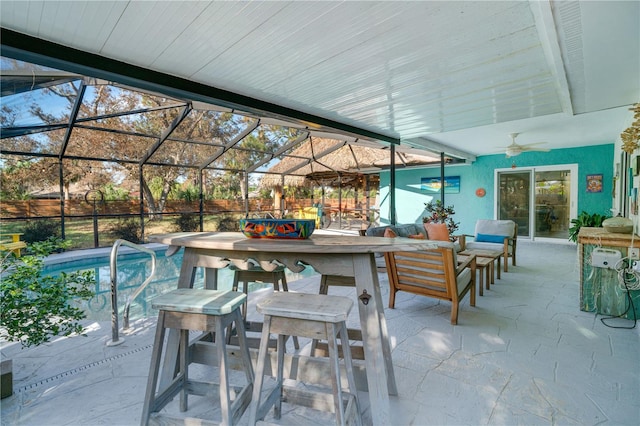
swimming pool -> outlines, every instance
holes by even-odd
[[[57,275],[63,272],[68,273],[78,271],[93,271],[96,279],[93,298],[81,305],[87,315],[87,319],[97,321],[111,321],[111,287],[109,257],[108,253],[96,257],[74,258],[63,262],[47,265],[44,270],[45,274]],[[184,249],[170,257],[166,257],[163,250],[157,250],[156,254],[157,260],[155,278],[132,303],[130,309],[130,320],[157,315],[157,311],[151,308],[152,299],[166,292],[176,288]],[[137,252],[133,252],[118,256],[117,264],[118,268],[117,281],[118,306],[120,313],[120,320],[125,305],[129,297],[143,282],[151,273],[151,259],[149,255]],[[231,289],[233,278],[233,271],[226,268],[218,271],[218,285],[221,290]],[[286,273],[287,281],[291,282],[301,278],[308,277],[317,274],[312,268],[307,268],[300,273],[295,273],[287,269]],[[199,267],[193,287],[202,288],[204,273]],[[263,288],[272,287],[273,284],[249,283],[249,291],[253,291]]]

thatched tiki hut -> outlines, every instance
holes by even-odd
[[[284,186],[314,186],[339,188],[339,208],[342,209],[341,196],[342,188],[353,188],[357,191],[364,192],[367,198],[363,208],[365,217],[369,217],[368,213],[372,207],[368,195],[368,189],[376,188],[379,183],[379,171],[389,168],[391,163],[390,149],[381,149],[379,145],[363,142],[346,142],[340,140],[310,137],[263,176],[260,186],[264,188],[270,188],[274,190],[274,209],[280,211],[284,209],[282,199]],[[414,166],[440,163],[438,158],[396,151],[395,162],[398,167]]]

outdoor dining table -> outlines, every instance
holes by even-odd
[[[169,245],[167,255],[177,252],[181,247],[185,248],[178,284],[180,288],[192,287],[197,266],[207,269],[223,268],[231,264],[241,269],[247,269],[252,265],[249,258],[258,263],[262,269],[268,271],[282,265],[297,273],[309,265],[322,275],[354,277],[362,337],[371,413],[373,424],[380,425],[390,424],[389,409],[389,395],[397,395],[397,390],[391,355],[391,350],[375,261],[375,253],[394,251],[412,251],[431,248],[431,244],[425,241],[400,238],[366,237],[349,235],[328,235],[316,234],[307,239],[270,239],[248,238],[239,232],[184,232],[149,236],[150,241]],[[205,287],[212,283],[205,280]]]

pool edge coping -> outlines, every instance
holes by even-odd
[[[100,247],[102,248],[97,248],[77,250],[73,250],[61,253],[58,253],[47,256],[44,260],[45,266],[54,265],[66,262],[103,257],[109,258],[111,253],[112,247]],[[156,243],[149,243],[145,244],[142,244],[142,246],[157,252],[166,249],[168,246],[164,244]],[[119,249],[119,254],[145,253],[126,246],[121,246]]]

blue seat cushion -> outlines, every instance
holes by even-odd
[[[503,243],[505,238],[507,238],[506,236],[502,235],[481,234],[477,234],[477,236],[475,239],[476,242],[482,242],[499,243]]]

